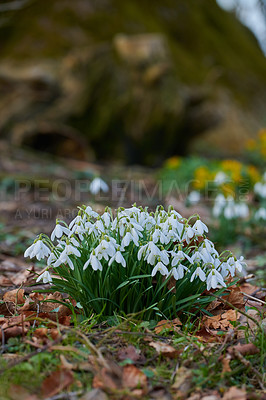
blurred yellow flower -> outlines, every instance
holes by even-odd
[[[260,178],[260,174],[258,170],[255,166],[251,165],[250,165],[248,166],[247,167],[247,172],[249,176],[252,183],[255,183],[259,181],[261,177]]]
[[[261,142],[266,142],[266,129],[261,129],[258,133],[259,139]]]
[[[193,184],[194,188],[198,189],[200,190],[204,188],[206,182],[214,179],[213,173],[211,173],[207,167],[203,166],[198,168],[197,168],[194,173],[194,178],[195,180]]]
[[[172,169],[175,169],[179,167],[181,163],[181,157],[175,156],[172,157],[166,160],[165,165],[165,167]]]
[[[255,140],[256,139],[249,139],[248,141],[247,139],[246,145],[247,146],[245,146],[247,150],[251,151],[256,149],[257,144]]]
[[[235,197],[236,192],[235,189],[234,185],[231,181],[230,183],[225,183],[222,185],[221,186],[222,193],[223,193],[225,197],[226,197],[230,196]]]
[[[239,161],[235,160],[225,160],[221,162],[221,166],[222,168],[225,172],[229,172],[233,181],[237,182],[241,181],[242,176],[241,175],[242,165]]]

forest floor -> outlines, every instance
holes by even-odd
[[[209,307],[210,315],[199,315],[182,323],[178,317],[172,321],[137,321],[132,315],[127,318],[116,316],[104,322],[99,322],[96,315],[84,321],[75,309],[71,311],[59,301],[64,300],[59,293],[50,294],[48,284],[35,284],[36,272],[40,272],[44,265],[37,262],[26,262],[22,254],[39,232],[50,234],[58,217],[68,222],[76,215],[76,206],[89,203],[96,211],[102,212],[107,205],[114,209],[120,206],[129,207],[135,202],[154,209],[159,204],[166,205],[169,201],[164,197],[157,179],[156,171],[137,167],[126,168],[119,165],[95,165],[78,161],[58,159],[37,155],[29,151],[11,148],[6,142],[0,143],[0,335],[1,340],[0,377],[0,400],[75,399],[91,400],[120,399],[158,399],[162,400],[181,399],[199,400],[266,399],[264,367],[265,357],[265,291],[261,273],[266,261],[260,264],[254,259],[248,259],[246,275],[228,289],[227,300],[216,297]],[[108,183],[110,190],[108,194],[92,195],[89,190],[89,181],[98,174]],[[256,256],[265,257],[256,248]]]

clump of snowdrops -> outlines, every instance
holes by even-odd
[[[236,271],[242,269],[242,258],[238,261],[230,252],[218,253],[214,245],[206,236],[208,228],[200,219],[198,215],[186,219],[170,207],[168,211],[159,205],[154,213],[135,205],[130,208],[119,208],[114,216],[108,207],[101,216],[89,206],[80,208],[78,214],[69,225],[58,219],[50,238],[43,234],[39,235],[34,242],[25,252],[25,257],[47,258],[47,268],[36,280],[52,283],[51,289],[69,294],[75,300],[86,316],[96,313],[107,317],[116,313],[124,314],[135,313],[149,319],[174,318],[178,311],[202,309],[212,298],[206,294],[202,295],[205,290],[216,289],[222,291],[226,285],[228,275],[234,276]]]

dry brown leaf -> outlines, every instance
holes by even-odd
[[[176,318],[173,320],[163,320],[159,321],[154,330],[155,330],[155,333],[158,334],[165,329],[167,329],[171,331],[179,331],[179,326],[183,325],[182,324],[182,322],[178,319],[180,318]]]
[[[14,289],[14,290],[6,292],[3,296],[3,300],[6,302],[12,302],[16,304],[24,304],[25,300],[24,295],[24,289]]]
[[[231,357],[228,353],[227,355],[222,357],[221,361],[222,365],[222,376],[227,372],[231,372],[230,361],[231,361]]]
[[[26,334],[26,331],[20,326],[13,326],[15,327],[10,327],[5,329],[4,332],[4,336],[5,340],[6,340],[12,337],[16,337],[22,335],[24,331]],[[2,342],[2,331],[0,331],[0,339]]]
[[[12,286],[13,284],[11,280],[7,277],[3,275],[1,275],[0,278],[0,286]]]
[[[182,397],[187,394],[191,387],[192,377],[192,371],[189,369],[184,367],[180,367],[177,371],[172,387],[175,391],[175,393],[178,399],[178,396]]]
[[[18,286],[24,284],[24,285],[27,284],[27,285],[31,283],[35,280],[35,272],[34,274],[35,269],[33,265],[30,269],[26,269],[15,274],[10,278],[13,284]]]
[[[245,390],[237,388],[238,387],[232,386],[232,388],[231,386],[227,392],[226,391],[222,399],[225,400],[245,400],[247,399],[247,395]]]
[[[80,399],[81,400],[108,400],[108,398],[107,396],[102,390],[98,389],[94,389],[84,394]]]
[[[36,395],[28,393],[27,389],[26,389],[21,386],[12,384],[9,389],[8,392],[8,398],[11,400],[37,400],[39,399]]]
[[[217,335],[217,332],[212,330],[205,326],[203,326],[200,330],[195,333],[195,336],[200,340],[207,343],[218,342],[222,342],[222,340],[223,340],[221,336]]]
[[[64,389],[70,386],[73,382],[73,372],[67,369],[62,368],[55,371],[53,372],[43,381],[41,389],[41,394],[42,392],[43,397],[51,397],[59,393]]]
[[[180,353],[180,351],[169,345],[163,342],[156,341],[158,342],[150,342],[149,345],[154,348],[155,348],[158,353],[161,354],[166,357],[171,358],[176,358]]]
[[[235,307],[241,310],[242,309],[244,308],[244,296],[241,292],[241,291],[240,287],[236,286],[232,286],[228,297],[225,297],[226,300]],[[229,305],[227,308],[230,307]]]
[[[123,387],[133,389],[138,387],[145,390],[146,392],[147,386],[147,376],[141,371],[136,367],[134,365],[130,364],[123,367],[122,382]]]
[[[12,302],[4,302],[0,303],[0,315],[4,315],[6,317],[12,316],[14,314],[15,310],[15,304]]]
[[[259,287],[252,285],[249,283],[246,282],[244,283],[240,286],[241,291],[249,295],[251,295],[256,291],[260,288]]]
[[[113,362],[109,361],[108,363],[108,367],[105,367],[98,371],[96,375],[94,376],[93,381],[93,388],[97,388],[111,390],[121,389],[122,373],[123,373],[122,368],[117,364]]]
[[[119,350],[118,353],[118,360],[121,361],[128,359],[132,360],[133,362],[137,362],[145,361],[145,357],[141,354],[139,350],[138,350],[133,346],[131,345],[127,347]]]
[[[124,366],[123,368],[113,362],[109,361],[108,366],[103,368],[94,376],[93,381],[93,388],[103,389],[107,391],[114,391],[126,389],[131,389],[131,394],[137,397],[144,395],[147,391],[147,378],[145,374],[132,364]]]
[[[230,321],[235,321],[240,317],[240,313],[237,313],[234,309],[233,311],[232,309],[217,315],[211,317],[207,316],[204,317],[203,322],[204,326],[207,328],[220,329],[225,330],[232,329],[234,328]]]
[[[5,322],[1,325],[0,338],[1,342],[2,340],[2,333],[4,333],[4,339],[6,340],[10,338],[11,337],[15,337],[26,334],[30,326],[30,322],[25,322],[25,318],[22,316],[17,316],[6,319],[5,318]]]
[[[260,351],[253,343],[243,344],[239,343],[236,346],[232,346],[228,348],[228,352],[231,354],[233,354],[234,350],[237,350],[240,354],[244,356],[247,355],[253,355],[259,353]]]

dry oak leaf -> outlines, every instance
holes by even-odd
[[[24,387],[17,385],[12,384],[9,389],[8,392],[8,398],[11,400],[37,400],[40,398],[35,395],[28,392]]]
[[[229,388],[229,389],[224,395],[222,399],[225,400],[245,400],[247,399],[247,395],[245,390],[240,389],[234,386],[233,386]]]
[[[93,379],[93,388],[97,388],[109,390],[115,390],[121,388],[122,384],[122,367],[121,367],[117,364],[111,361],[109,361],[107,367],[104,367],[97,372]]]
[[[145,361],[145,357],[140,353],[140,350],[137,350],[134,346],[130,345],[129,347],[123,348],[118,351],[118,360],[121,361],[128,359],[132,360],[134,362],[141,362]]]
[[[230,361],[231,361],[231,357],[228,353],[227,355],[222,357],[221,361],[222,365],[222,371],[221,375],[223,376],[226,372],[231,372]]]
[[[35,280],[35,270],[33,265],[31,268],[17,273],[10,278],[13,284],[18,286],[24,284],[25,286],[25,284],[29,285],[31,283]]]
[[[179,318],[175,318],[174,320],[160,320],[154,329],[156,334],[158,334],[165,329],[167,329],[170,331],[179,331],[179,326],[182,326],[182,323]]]
[[[6,302],[12,302],[16,304],[24,304],[25,300],[24,295],[24,289],[16,289],[9,291],[4,294],[3,296],[3,300]]]
[[[163,342],[158,341],[156,342],[153,341],[148,344],[155,349],[159,354],[161,354],[166,357],[171,358],[176,358],[180,353],[180,351],[169,345]]]
[[[189,369],[182,366],[177,371],[172,388],[178,393],[175,393],[177,396],[182,397],[187,394],[191,387],[192,381],[192,371]]]
[[[74,380],[73,377],[73,372],[68,369],[61,368],[53,372],[42,382],[41,391],[43,397],[51,397],[57,394],[72,384]]]
[[[241,291],[245,293],[246,294],[251,295],[259,289],[259,287],[257,286],[252,285],[246,282],[244,283],[240,286]]]
[[[131,389],[131,394],[135,396],[141,396],[147,392],[147,378],[145,374],[140,370],[132,364],[124,366],[123,368],[113,362],[109,362],[108,368],[104,367],[94,376],[93,381],[93,388],[97,388],[104,389],[109,392],[116,390]]]
[[[30,325],[30,323],[25,321],[23,316],[16,316],[5,320],[5,322],[1,325],[0,338],[2,342],[2,335],[4,332],[4,338],[5,340],[10,338],[11,337],[16,337],[22,335],[23,335],[27,332]]]
[[[147,376],[140,370],[136,367],[134,365],[130,364],[123,367],[123,372],[122,377],[123,387],[126,388],[132,388],[130,389],[136,388],[147,389]]]
[[[240,287],[236,286],[232,286],[228,297],[225,297],[225,301],[226,300],[235,307],[241,310],[242,309],[243,309],[245,304],[244,300],[244,296],[241,292],[241,291]],[[227,308],[229,307],[230,308],[229,304],[227,307]]]
[[[217,342],[222,342],[222,337],[218,335],[216,331],[212,330],[205,326],[203,326],[200,330],[196,332],[195,337],[197,337],[200,341],[208,343]]]
[[[239,343],[235,346],[231,346],[228,348],[228,352],[231,354],[233,354],[235,349],[236,350],[243,356],[248,355],[253,355],[259,353],[260,351],[253,343],[243,344]]]
[[[234,310],[229,310],[225,312],[211,317],[207,316],[204,317],[203,322],[204,326],[207,328],[220,329],[225,330],[234,328],[230,321],[236,321],[240,314]]]

